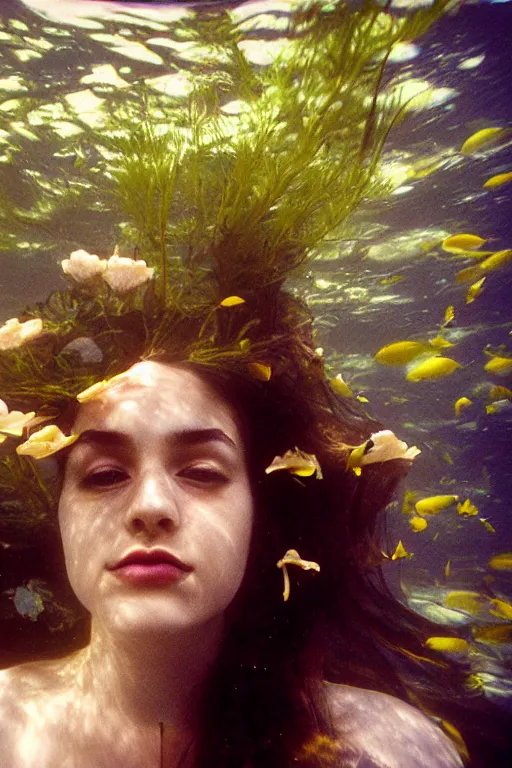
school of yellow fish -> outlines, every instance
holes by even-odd
[[[512,645],[512,605],[504,595],[488,594],[467,590],[451,590],[443,599],[444,608],[478,619],[477,623],[471,625],[467,639],[456,636],[455,631],[443,635],[430,637],[425,645],[436,652],[469,656],[481,653],[481,646]],[[456,315],[455,306],[449,305],[434,338],[394,340],[376,352],[374,358],[379,364],[404,367],[406,381],[414,384],[456,374],[464,388],[464,366],[451,356],[445,355],[444,350],[456,346],[444,337],[443,331],[454,322]],[[455,273],[454,280],[456,285],[470,283],[462,298],[467,305],[474,302],[486,288],[485,283],[489,273],[505,269],[512,259],[512,248],[501,248],[497,250],[481,250],[489,240],[476,234],[461,232],[445,237],[438,245],[442,252],[457,260],[463,258],[476,262]],[[481,516],[475,503],[469,498],[462,499],[456,494],[443,494],[419,498],[419,494],[410,490],[405,493],[403,512],[407,514],[410,528],[416,535],[428,529],[429,519],[442,513],[452,514],[451,509],[462,519],[477,518],[488,533],[496,533],[495,528],[488,519]],[[491,127],[476,132],[465,141],[459,151],[463,155],[485,156],[488,151],[504,145],[512,139],[512,128]],[[480,362],[483,371],[493,376],[505,377],[512,372],[512,352],[503,346],[494,350],[489,344],[483,351],[484,358]],[[487,404],[477,405],[486,415],[500,413],[506,403],[512,401],[512,389],[497,383],[487,390]],[[488,585],[495,580],[491,573],[512,571],[512,552],[499,552],[490,558],[487,565],[489,570]],[[490,176],[483,186],[491,191],[512,182],[512,170]],[[392,554],[382,552],[383,561],[395,561],[414,557],[400,540]],[[465,416],[465,410],[474,405],[474,401],[463,392],[454,404],[454,414],[457,419]],[[348,397],[354,396],[350,387],[339,374],[329,382],[334,391]],[[483,674],[471,673],[468,679],[468,686],[490,691],[491,685]],[[348,463],[359,475],[364,468],[358,460],[363,453],[364,445],[354,450]],[[379,281],[384,285],[392,285],[403,280],[403,275],[394,275]],[[449,580],[452,575],[452,565],[449,559],[444,570],[444,579]],[[446,453],[447,463],[454,463]]]

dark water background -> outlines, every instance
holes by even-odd
[[[512,348],[512,271],[510,264],[488,274],[483,291],[473,303],[464,303],[468,283],[456,284],[455,273],[475,262],[444,253],[438,244],[450,234],[469,232],[488,239],[489,250],[497,251],[512,247],[512,182],[490,190],[481,188],[488,177],[512,170],[512,144],[475,156],[461,156],[458,150],[468,137],[482,128],[511,126],[510,44],[512,27],[512,3],[465,4],[456,14],[443,17],[420,41],[416,58],[391,65],[412,77],[458,92],[439,105],[416,112],[393,132],[385,149],[385,160],[439,157],[439,169],[423,178],[403,182],[411,188],[358,210],[350,232],[335,247],[323,248],[307,274],[290,287],[306,293],[316,317],[317,338],[334,373],[341,373],[355,392],[368,398],[370,411],[407,443],[422,450],[403,489],[417,492],[419,497],[451,493],[470,499],[479,509],[478,517],[463,518],[452,508],[429,520],[429,527],[421,533],[412,532],[399,500],[389,513],[389,553],[401,538],[413,558],[386,563],[386,573],[396,594],[420,611],[442,611],[442,595],[450,590],[476,590],[509,602],[512,598],[511,572],[490,572],[486,565],[492,555],[512,550],[510,403],[491,415],[484,410],[490,385],[512,386],[512,378],[485,373],[485,346]],[[42,141],[29,139],[12,129],[20,114],[1,107],[9,100],[29,96],[50,103],[63,95],[90,87],[102,98],[120,98],[119,91],[84,86],[79,81],[93,65],[111,63],[117,68],[132,66],[131,76],[160,76],[165,68],[125,58],[89,36],[89,30],[45,20],[19,0],[1,0],[0,17],[4,32],[52,40],[53,49],[40,49],[42,56],[22,63],[12,51],[27,44],[0,39],[0,79],[17,73],[31,85],[27,92],[0,92],[0,124],[5,142],[0,144],[2,193],[23,208],[33,203],[29,174],[19,186],[19,169],[38,170],[42,177],[64,185],[75,177],[79,156],[86,163],[95,163],[94,129],[75,140],[63,139],[41,127],[27,125]],[[10,238],[4,224],[0,246],[0,322],[19,315],[24,304],[43,300],[51,290],[66,287],[59,262],[77,248],[109,256],[115,244],[115,222],[99,202],[94,211],[70,207],[54,232],[47,236],[36,227],[32,238]],[[455,345],[445,352],[464,367],[446,378],[414,383],[405,380],[404,368],[380,366],[373,357],[382,346],[405,339],[425,340],[436,335],[448,305],[455,306],[456,318],[443,335]],[[39,623],[16,614],[8,590],[45,577],[44,567],[28,554],[19,553],[2,573],[1,618],[7,634],[1,641],[4,664],[21,652],[30,655],[40,638]],[[510,644],[480,647],[477,651],[498,663],[510,652]],[[457,419],[453,403],[463,395],[471,398],[474,404]],[[132,25],[135,40],[165,34]],[[459,69],[461,61],[484,54],[486,58],[474,69]],[[116,35],[127,23],[108,20],[104,29]],[[252,33],[252,37],[278,38],[281,33],[270,28],[266,33]],[[58,37],[47,28],[73,32],[57,46]],[[391,242],[386,258],[375,258],[376,249]],[[29,31],[8,26],[13,18],[28,24]],[[386,287],[380,281],[397,274],[404,279]],[[273,3],[259,3],[260,10],[271,11]],[[47,645],[51,652],[54,635],[49,631]],[[11,141],[22,150],[12,156]],[[448,559],[452,565],[449,577],[444,574]],[[480,518],[491,523],[495,532],[489,531]],[[461,612],[462,620],[480,621]],[[281,5],[275,18],[286,17]],[[429,250],[421,245],[437,240]],[[176,56],[174,65],[185,67]],[[16,174],[9,157],[15,157]]]

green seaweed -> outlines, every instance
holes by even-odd
[[[205,40],[222,49],[225,65],[215,75],[207,62],[193,72],[194,85],[187,97],[170,97],[152,92],[146,84],[136,82],[124,98],[106,101],[103,128],[67,142],[81,160],[60,176],[47,183],[36,173],[28,183],[15,156],[31,142],[20,137],[11,163],[3,168],[18,191],[15,201],[0,193],[0,248],[12,246],[13,238],[39,236],[57,252],[65,243],[83,248],[94,236],[95,217],[111,222],[121,253],[139,256],[156,269],[154,281],[120,296],[101,280],[82,286],[69,278],[69,287],[24,310],[19,319],[41,318],[44,334],[19,347],[0,351],[0,394],[12,408],[54,418],[87,386],[124,370],[133,360],[163,352],[172,357],[247,373],[248,362],[270,365],[273,378],[287,377],[290,354],[303,366],[307,382],[323,374],[323,363],[301,336],[311,321],[308,313],[279,290],[286,279],[304,269],[327,238],[342,238],[361,202],[382,197],[388,189],[377,173],[386,136],[405,113],[387,92],[387,58],[394,44],[420,36],[449,6],[448,0],[438,0],[430,7],[403,14],[391,13],[372,0],[355,10],[343,2],[324,7],[306,6],[291,16],[288,45],[268,67],[254,68],[238,45],[242,33],[226,13],[207,15],[196,30],[189,29],[190,39]],[[0,478],[6,503],[28,477],[26,520],[36,522],[44,513],[45,485],[33,471],[21,469],[33,461],[11,456],[13,437],[1,445]],[[86,363],[67,353],[66,344],[81,337],[94,339],[102,354],[102,362]],[[246,302],[230,309],[219,305],[229,295],[240,295]],[[242,102],[240,113],[233,119],[222,108],[237,99]],[[57,142],[48,138],[48,151],[55,160]]]

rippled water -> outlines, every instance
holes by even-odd
[[[404,513],[400,499],[390,511],[389,555],[401,539],[411,557],[388,562],[385,571],[400,598],[441,625],[455,624],[469,634],[472,627],[505,624],[505,617],[489,612],[492,598],[511,604],[511,573],[487,567],[492,556],[512,550],[510,423],[512,415],[511,393],[493,393],[492,387],[512,387],[510,365],[495,373],[483,369],[493,355],[512,357],[511,323],[512,270],[505,257],[500,267],[479,270],[477,254],[448,252],[442,243],[453,234],[476,234],[486,241],[480,249],[495,253],[512,248],[512,181],[484,187],[488,179],[512,172],[512,140],[506,131],[470,152],[461,152],[464,142],[479,131],[510,126],[509,55],[512,6],[508,3],[467,4],[439,20],[421,39],[395,46],[387,66],[388,86],[405,105],[406,119],[392,130],[384,147],[382,174],[391,183],[385,195],[364,203],[318,248],[315,261],[290,287],[305,294],[315,315],[318,347],[322,347],[332,375],[340,373],[356,395],[368,398],[370,411],[405,441],[422,449],[403,490],[414,493]],[[288,27],[293,4],[287,2],[193,5],[62,0],[54,4],[39,0],[3,0],[0,11],[0,321],[19,315],[21,306],[45,299],[49,292],[66,284],[59,262],[77,248],[109,257],[118,241],[120,220],[102,191],[101,175],[109,165],[108,151],[99,139],[108,119],[137,120],[127,104],[170,110],[178,122],[187,118],[183,107],[194,83],[216,82],[219,103],[204,107],[220,110],[236,131],[245,98],[233,76],[233,45],[237,45],[244,65],[259,76],[293,40]],[[451,345],[439,351],[461,365],[450,375],[417,382],[405,378],[411,365],[387,365],[375,361],[375,354],[388,344],[408,340],[429,342],[439,334]],[[411,529],[412,507],[418,499],[443,494],[459,498],[440,514],[424,516],[429,526],[420,532]],[[477,610],[445,601],[448,594],[464,589],[484,595]],[[510,652],[511,644],[483,642],[474,644],[487,659],[497,661]],[[27,594],[18,592],[17,613],[36,620],[37,606],[24,604]],[[484,277],[481,292],[468,302],[468,289]],[[477,511],[462,515],[457,506],[468,499]],[[472,402],[456,416],[454,404],[463,396]],[[468,267],[476,268],[466,282],[459,274]],[[490,695],[502,697],[507,688],[503,683]],[[445,312],[452,305],[454,319],[446,323]]]

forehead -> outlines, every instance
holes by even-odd
[[[222,429],[236,442],[241,442],[234,409],[222,398],[195,372],[161,363],[145,361],[136,364],[129,369],[121,382],[105,392],[102,397],[89,401],[80,407],[74,426],[74,431],[83,431],[87,429],[104,429],[121,431],[142,430],[144,434],[165,434],[171,426],[177,429],[195,427],[217,427]]]

